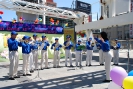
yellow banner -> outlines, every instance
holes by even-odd
[[[71,36],[71,40],[74,44],[75,39],[74,41],[74,28],[65,28],[64,31],[64,41],[66,41],[66,36],[69,35]],[[74,48],[71,49],[74,50]]]

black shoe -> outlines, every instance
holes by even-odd
[[[57,68],[55,66],[52,68]]]
[[[44,68],[41,68],[42,71]]]
[[[47,69],[51,69],[48,67],[44,68]]]
[[[20,78],[20,76],[16,75],[18,76],[14,76],[14,78]]]
[[[93,66],[91,64],[88,66]]]
[[[70,67],[75,67],[72,65],[70,65]]]
[[[64,66],[67,67],[67,65]]]
[[[62,68],[59,66],[57,66],[57,68]]]
[[[26,74],[27,76],[31,76],[31,74]]]
[[[15,79],[11,77],[11,78],[8,79],[10,80],[15,80]]]
[[[117,66],[120,64],[115,64]]]
[[[30,73],[34,73],[34,70],[30,70]]]
[[[86,66],[88,66],[87,63]]]
[[[105,64],[100,64],[102,66]]]
[[[109,82],[113,80],[111,80],[105,80],[102,82]]]
[[[23,74],[23,76],[26,76],[26,74]]]
[[[104,65],[103,63],[102,65]]]

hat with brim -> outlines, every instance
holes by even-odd
[[[19,34],[15,31],[13,31],[12,30],[11,35],[17,35]]]

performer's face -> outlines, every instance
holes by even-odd
[[[78,44],[81,44],[81,42],[78,42]]]
[[[59,40],[55,40],[56,44],[58,41]]]
[[[42,39],[42,40],[46,40],[46,37],[45,37],[43,38]]]
[[[11,38],[15,39],[17,36],[18,35],[11,35]]]
[[[70,38],[67,38],[67,41],[70,41]]]
[[[37,38],[37,36],[34,36],[33,39],[36,40]]]

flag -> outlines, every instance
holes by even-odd
[[[98,20],[98,12],[97,14],[97,22]]]

